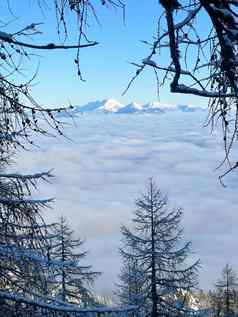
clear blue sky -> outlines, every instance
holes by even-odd
[[[53,51],[47,53],[40,51],[40,69],[33,90],[35,96],[43,103],[50,105],[61,105],[70,101],[73,104],[84,104],[89,101],[113,97],[127,104],[132,100],[142,103],[157,99],[156,84],[152,69],[146,71],[135,83],[123,98],[121,94],[136,69],[128,62],[139,62],[148,54],[148,47],[141,43],[140,40],[151,40],[156,28],[157,19],[161,12],[157,0],[150,1],[149,5],[147,0],[128,0],[126,6],[126,21],[124,25],[121,10],[107,9],[103,7],[99,7],[98,15],[101,25],[97,24],[95,20],[91,19],[88,31],[90,38],[100,43],[97,47],[81,50],[81,67],[86,83],[81,82],[77,76],[74,61],[75,52],[64,51],[59,52]],[[18,1],[10,0],[13,13],[18,17],[10,24],[10,28],[14,30],[27,24],[38,22],[45,22],[41,29],[44,34],[36,37],[33,41],[52,42],[56,40],[56,27],[53,1],[48,1],[53,6],[43,14],[32,0]],[[205,102],[190,96],[173,95],[169,93],[167,86],[161,92],[160,98],[163,103],[188,103],[195,104]],[[13,17],[6,12],[6,20],[13,20]],[[33,58],[35,69],[37,65],[37,58]],[[0,8],[2,11],[6,3],[1,3]],[[71,27],[73,35],[75,29]],[[74,34],[70,40],[73,42]],[[69,25],[73,26],[72,20]]]

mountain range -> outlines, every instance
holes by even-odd
[[[203,111],[207,109],[201,106],[185,105],[181,105],[165,104],[158,101],[151,102],[141,105],[135,102],[131,102],[130,104],[125,105],[114,99],[110,98],[105,100],[99,101],[94,101],[90,102],[85,105],[81,105],[74,106],[70,112],[73,115],[81,114],[86,113],[92,112],[111,113],[120,114],[125,113],[123,114],[142,113],[164,113],[170,111],[179,111],[186,112]]]

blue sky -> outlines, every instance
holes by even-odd
[[[49,105],[64,104],[70,102],[74,104],[84,104],[88,101],[113,97],[124,103],[128,103],[132,100],[143,103],[157,99],[156,83],[152,69],[146,70],[143,75],[139,78],[124,97],[120,96],[136,69],[129,62],[139,62],[148,54],[148,47],[139,41],[144,40],[151,40],[156,30],[157,18],[162,12],[157,0],[148,2],[144,0],[139,1],[131,0],[126,3],[126,19],[124,25],[122,10],[110,8],[98,7],[98,15],[100,26],[93,18],[89,20],[88,34],[90,39],[95,40],[100,43],[97,47],[81,50],[81,67],[86,83],[82,82],[78,79],[74,62],[75,51],[47,52],[37,52],[42,56],[33,58],[31,73],[36,69],[38,60],[40,60],[40,69],[33,90],[35,97],[43,103]],[[45,22],[41,27],[43,34],[30,40],[48,43],[56,41],[56,24],[53,6],[42,13],[33,1],[10,1],[13,13],[17,18],[6,12],[6,20],[15,20],[8,26],[13,30],[34,22]],[[193,104],[204,103],[204,100],[191,96],[173,95],[168,92],[169,88],[165,86],[161,91],[160,100],[166,103],[188,103]],[[74,42],[76,33],[71,15],[68,15],[70,33],[69,42]]]

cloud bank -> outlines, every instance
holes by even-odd
[[[172,112],[161,115],[152,114],[140,115],[120,115],[92,114],[80,116],[77,120],[77,127],[68,127],[65,131],[72,141],[57,139],[49,139],[39,140],[40,147],[19,156],[18,161],[19,170],[24,172],[44,170],[53,168],[56,176],[51,185],[45,184],[40,187],[39,195],[57,199],[52,209],[44,212],[48,221],[54,220],[62,214],[66,216],[78,236],[87,239],[86,248],[90,250],[88,261],[95,269],[105,272],[96,283],[96,291],[101,294],[111,294],[120,269],[120,261],[118,250],[120,243],[120,234],[119,229],[121,224],[130,224],[134,207],[134,200],[143,191],[149,177],[153,176],[163,191],[168,193],[171,206],[183,207],[184,213],[183,223],[186,238],[193,241],[193,257],[201,259],[203,266],[200,273],[201,287],[211,288],[223,266],[228,262],[236,267],[238,260],[236,250],[238,215],[237,209],[238,199],[236,190],[237,178],[235,174],[227,179],[227,188],[223,188],[218,181],[217,177],[222,170],[214,171],[223,158],[223,147],[218,141],[218,132],[211,136],[208,129],[202,127],[206,113],[186,113]]]

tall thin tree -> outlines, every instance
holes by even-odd
[[[93,303],[94,299],[92,294],[90,288],[97,276],[101,273],[93,271],[91,265],[83,265],[84,260],[87,255],[87,251],[80,252],[80,250],[83,245],[84,241],[74,237],[74,233],[71,229],[65,218],[61,217],[58,225],[55,231],[56,238],[52,245],[50,253],[50,257],[53,262],[58,262],[59,265],[55,272],[55,292],[60,300],[67,303],[76,303],[82,306],[86,306]]]
[[[223,313],[225,317],[231,316],[234,312],[235,301],[237,297],[238,285],[238,278],[236,273],[232,267],[228,264],[226,264],[226,265],[222,271],[222,273],[221,278],[219,278],[215,285],[217,289],[217,291],[223,294],[222,299],[223,297]]]
[[[137,311],[143,312],[147,311],[147,305],[149,304],[145,295],[145,291],[144,287],[146,283],[145,277],[143,273],[140,268],[137,258],[133,256],[124,256],[123,251],[123,247],[120,251],[122,258],[122,264],[121,271],[119,275],[119,283],[116,285],[117,289],[115,293],[119,300],[122,305],[133,305],[137,307]],[[133,249],[132,252],[133,255]]]
[[[190,242],[183,243],[182,237],[181,220],[182,213],[181,209],[174,209],[170,211],[168,208],[168,201],[166,196],[162,194],[153,179],[150,179],[149,184],[145,192],[136,201],[136,208],[134,215],[133,222],[134,226],[132,230],[123,225],[121,230],[126,242],[126,246],[122,251],[124,257],[135,257],[145,280],[145,295],[150,299],[151,305],[151,309],[150,313],[152,317],[162,316],[169,314],[177,313],[178,309],[175,304],[170,302],[171,294],[175,294],[179,289],[189,290],[195,286],[197,282],[197,271],[199,264],[199,260],[190,265],[186,265],[186,260],[190,252]],[[130,251],[133,246],[133,255]]]

